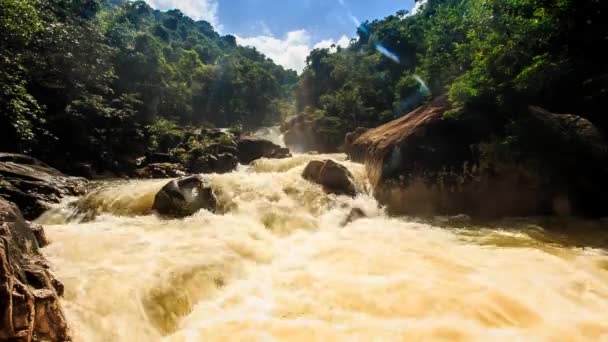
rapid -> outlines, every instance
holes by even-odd
[[[331,158],[350,168],[360,188],[369,190],[363,166],[346,161],[344,155],[299,155],[283,160],[259,160],[230,174],[208,176],[221,202],[221,212],[217,214],[202,211],[187,219],[169,220],[159,218],[150,211],[155,194],[167,180],[106,182],[85,198],[68,201],[37,220],[45,225],[52,244],[43,250],[65,287],[63,306],[77,341],[356,341],[457,340],[499,341],[528,340],[567,341],[608,340],[608,239],[608,235],[597,232],[602,223],[551,219],[510,220],[482,226],[451,218],[420,219],[388,217],[371,196],[364,193],[355,198],[325,194],[320,187],[299,176],[309,160]],[[343,225],[352,208],[360,208],[369,216]],[[547,227],[561,227],[556,232]]]

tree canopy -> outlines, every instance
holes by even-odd
[[[337,119],[342,133],[358,126],[373,127],[403,115],[430,98],[447,95],[453,107],[449,113],[456,117],[470,107],[485,108],[485,112],[510,117],[523,106],[538,105],[557,112],[577,114],[589,118],[604,130],[608,129],[608,120],[603,112],[608,104],[608,30],[602,19],[606,7],[597,0],[428,0],[414,16],[402,11],[383,19],[365,22],[357,29],[357,36],[347,48],[314,49],[307,58],[307,64],[299,83],[296,96],[299,109],[323,117]]]
[[[26,152],[49,158],[89,161],[93,158],[109,162],[117,155],[139,151],[147,142],[144,138],[148,126],[160,119],[170,120],[180,125],[235,126],[251,128],[277,122],[289,104],[292,89],[297,80],[296,72],[282,68],[253,48],[238,46],[234,36],[220,36],[208,22],[193,20],[177,10],[162,12],[151,8],[144,1],[110,0],[0,0],[0,128],[2,136],[0,150]]]

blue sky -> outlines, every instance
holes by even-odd
[[[223,34],[234,34],[239,44],[253,46],[280,64],[300,72],[305,64],[305,58],[313,47],[328,47],[332,44],[346,45],[355,35],[357,21],[371,20],[385,17],[401,9],[411,10],[414,6],[414,0],[145,0],[153,7],[163,10],[177,8],[195,19],[203,19],[209,21]]]

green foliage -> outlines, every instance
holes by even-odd
[[[357,32],[359,38],[344,49],[319,49],[311,51],[297,90],[298,109],[321,110],[325,115],[340,121],[342,126],[353,127],[360,125],[375,126],[406,113],[433,97],[448,95],[454,109],[448,112],[451,117],[458,117],[469,107],[493,108],[488,113],[499,113],[507,117],[514,115],[518,108],[531,104],[540,105],[560,111],[585,115],[604,128],[608,128],[608,120],[603,113],[608,102],[608,63],[608,42],[605,38],[608,32],[601,16],[603,12],[599,0],[555,0],[428,0],[419,14],[408,16],[402,11],[385,19],[362,23]]]
[[[30,152],[45,159],[62,159],[93,162],[101,168],[111,167],[115,160],[144,154],[145,147],[164,150],[171,148],[172,141],[181,139],[177,125],[257,126],[277,122],[290,105],[289,95],[298,77],[294,71],[285,70],[252,48],[238,46],[234,36],[220,36],[209,23],[190,19],[177,10],[162,12],[152,9],[143,1],[105,0],[0,0],[0,117],[1,149],[19,152]],[[145,131],[151,140],[146,142]]]
[[[161,150],[166,151],[170,148],[175,146],[184,138],[184,134],[177,124],[171,121],[164,119],[159,119],[153,124],[149,125],[146,127],[149,137],[150,146],[152,150]]]

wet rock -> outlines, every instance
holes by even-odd
[[[362,218],[366,218],[368,216],[367,215],[362,209],[358,208],[353,208],[345,219],[342,223],[343,227],[353,222]]]
[[[30,227],[35,236],[39,246],[40,247],[42,248],[48,246],[50,243],[44,229],[42,225],[36,224],[30,224]]]
[[[565,215],[578,214],[600,216],[608,212],[607,208],[594,199],[603,197],[608,188],[608,149],[605,139],[592,123],[578,116],[552,113],[537,107],[529,107],[528,112],[518,116],[517,149],[511,146],[506,158],[503,141],[504,123],[493,115],[471,112],[457,119],[443,115],[450,108],[445,98],[440,98],[427,105],[421,107],[401,118],[365,132],[353,142],[348,152],[352,160],[364,161],[375,196],[393,214],[434,215],[453,215],[463,213],[474,217],[493,218],[508,216],[551,215]]]
[[[63,313],[59,304],[59,297],[63,292],[63,286],[54,276],[50,270],[47,262],[39,251],[39,240],[31,225],[26,222],[15,205],[0,198],[0,341],[71,341],[68,326]],[[43,235],[41,227],[36,227],[39,236]]]
[[[87,181],[83,178],[70,177],[34,158],[24,155],[5,153],[0,153],[0,196],[17,204],[21,209],[24,216],[28,219],[35,219],[50,208],[52,204],[57,203],[64,197],[82,195],[86,190]]]
[[[322,185],[327,192],[342,195],[356,196],[356,188],[353,181],[353,176],[347,168],[331,160],[326,160],[322,161],[314,160],[307,165],[302,174],[302,177],[315,183]]]
[[[160,163],[158,164],[151,164],[144,167],[140,168],[135,171],[135,177],[139,178],[148,179],[156,179],[169,178],[182,177],[186,175],[186,172],[181,164],[173,163]]]
[[[228,153],[221,153],[215,156],[216,160],[214,161],[213,168],[214,172],[219,174],[228,173],[233,171],[237,168],[239,160],[235,155]]]
[[[235,155],[228,153],[221,153],[216,155],[212,154],[208,154],[197,158],[191,162],[187,170],[192,173],[216,173],[220,174],[232,172],[237,168],[238,164],[238,159]]]
[[[270,141],[253,137],[241,137],[238,142],[238,155],[239,161],[243,164],[249,164],[253,161],[262,158],[268,158],[279,159],[291,157],[290,150],[275,144]]]
[[[218,202],[214,192],[201,176],[196,175],[171,181],[166,185],[156,194],[154,202],[153,209],[161,215],[165,216],[180,217],[190,216],[202,209],[208,210],[214,212],[217,210]]]

